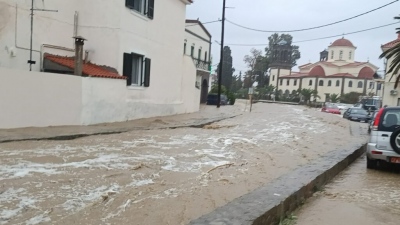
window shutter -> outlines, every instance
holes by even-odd
[[[147,58],[145,60],[145,68],[144,83],[144,87],[148,87],[150,86],[150,82],[151,66],[151,59]]]
[[[127,2],[125,4],[127,8],[133,9],[134,7],[134,0],[124,0]]]
[[[153,19],[154,17],[154,0],[148,0],[148,4],[147,15],[148,18]]]
[[[132,63],[133,59],[132,58],[132,54],[124,53],[123,62],[123,77],[124,75],[127,79],[127,86],[130,86],[132,83]]]

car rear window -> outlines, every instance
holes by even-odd
[[[352,109],[351,112],[351,114],[355,114],[366,115],[369,113],[367,111],[360,109]]]
[[[382,116],[380,120],[380,124],[378,130],[392,132],[398,128],[400,124],[400,109],[395,109],[391,110],[387,110]]]

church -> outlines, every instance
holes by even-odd
[[[378,67],[368,62],[361,62],[355,61],[356,52],[356,48],[351,41],[344,38],[335,41],[329,46],[327,50],[320,52],[320,61],[299,66],[299,72],[292,72],[291,45],[283,41],[276,44],[272,53],[272,58],[270,75],[269,79],[271,85],[277,87],[277,90],[281,90],[283,94],[288,96],[292,91],[305,88],[308,89],[317,90],[320,98],[316,100],[324,102],[329,101],[328,96],[332,94],[342,95],[351,92],[358,92],[364,95],[377,94],[381,86],[374,83],[374,78],[378,78],[376,74]]]

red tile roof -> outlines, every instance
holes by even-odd
[[[110,71],[103,67],[89,62],[90,63],[84,63],[83,68],[83,74],[90,77],[108,78],[117,79],[126,79],[126,77],[122,76],[115,72]],[[75,65],[74,60],[75,62],[74,57],[69,57],[63,56],[53,55],[46,53],[45,52],[44,57],[44,58],[49,60],[62,66],[69,67],[67,68],[74,69]]]
[[[367,78],[365,79],[371,78],[371,80],[374,76],[375,72],[369,67],[365,67],[361,69],[358,75],[358,78]]]
[[[329,78],[339,78],[343,77],[348,78],[358,78],[352,75],[353,74],[345,73],[336,73],[338,74],[333,74],[326,77]]]
[[[333,42],[330,46],[331,47],[337,46],[346,47],[355,47],[352,43],[352,42],[346,39],[342,38],[340,39],[339,39]]]
[[[398,33],[398,37],[397,39],[387,43],[381,46],[383,48],[391,48],[397,45],[398,44],[400,44],[400,32]]]
[[[323,68],[321,66],[317,66],[315,67],[309,72],[309,76],[319,77],[323,77],[325,76],[325,72]]]

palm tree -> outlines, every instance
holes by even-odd
[[[312,94],[311,92],[313,99],[314,97],[314,101],[316,101],[316,99],[320,99],[320,95],[319,97],[318,92],[317,90],[312,90]]]
[[[298,91],[301,96],[303,96],[305,102],[309,101],[311,98],[313,91],[312,89],[308,89],[302,88],[304,89],[299,89],[299,91]]]
[[[387,73],[388,74],[393,72],[392,77],[399,72],[400,68],[400,43],[398,43],[398,44],[389,49],[382,53],[379,57],[380,59],[385,58],[389,59],[392,58],[393,58],[393,60],[390,65],[388,70]],[[398,74],[394,85],[394,89],[396,89],[398,85],[399,79],[400,81],[400,77]],[[398,17],[394,17],[394,19],[400,20],[400,16],[396,16]],[[396,28],[396,30],[399,30],[397,33],[399,34],[400,33],[400,28]]]
[[[329,96],[332,103],[337,103],[340,99],[340,98],[339,94],[332,94]]]

